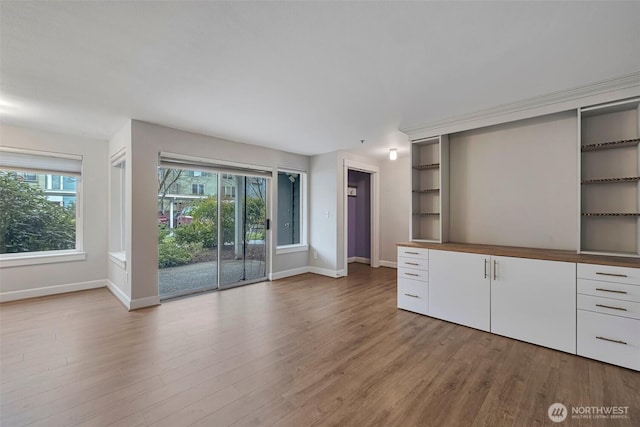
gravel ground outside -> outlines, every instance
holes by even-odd
[[[163,299],[176,295],[209,287],[215,287],[217,284],[217,262],[214,261],[210,262],[203,262],[182,266],[159,269],[159,290],[160,298]],[[247,280],[258,278],[265,276],[266,266],[264,261],[252,260],[234,260],[226,261],[222,260],[222,283],[228,284],[242,281],[244,267]]]

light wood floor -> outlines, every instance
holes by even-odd
[[[326,425],[364,426],[368,425],[499,426],[553,425],[546,415],[549,404],[630,406],[630,420],[606,420],[596,424],[568,419],[563,425],[640,425],[640,373],[501,337],[396,309],[395,270],[352,265],[350,277],[336,280],[311,274],[168,302],[161,306],[127,313],[106,288],[0,305],[1,336],[0,421],[1,426],[85,426],[282,425],[293,426]]]

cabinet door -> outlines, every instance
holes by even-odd
[[[467,253],[430,250],[429,265],[429,315],[445,320],[486,331],[490,331],[490,301],[489,256]]]
[[[492,257],[491,308],[491,331],[494,333],[559,350],[572,353],[576,353],[576,264],[561,262],[503,257]]]

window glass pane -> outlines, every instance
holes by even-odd
[[[50,189],[55,190],[60,190],[61,188],[61,176],[57,175],[50,175]]]
[[[301,244],[301,201],[302,197],[301,174],[288,172],[278,172],[278,214],[277,237],[277,244],[280,246],[284,245]]]
[[[35,178],[31,180],[24,180],[25,172],[12,172],[0,170],[0,210],[2,214],[0,218],[0,253],[18,253],[57,250],[67,250],[76,248],[76,203],[75,178],[57,175],[29,174]],[[60,185],[65,179],[72,180],[74,190],[65,191],[63,196],[60,191]],[[59,187],[55,190],[51,184],[48,189],[46,183],[53,184],[57,182]]]
[[[76,179],[75,177],[71,177],[65,176],[62,181],[63,183],[63,190],[71,191],[75,191],[76,189]]]

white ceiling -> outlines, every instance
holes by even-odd
[[[107,139],[130,117],[196,132],[303,154],[316,154],[341,149],[359,149],[361,139],[365,139],[364,150],[382,155],[392,146],[407,146],[399,128],[414,126],[560,90],[640,71],[640,2],[155,2],[2,2],[0,6],[0,108],[3,122]]]

